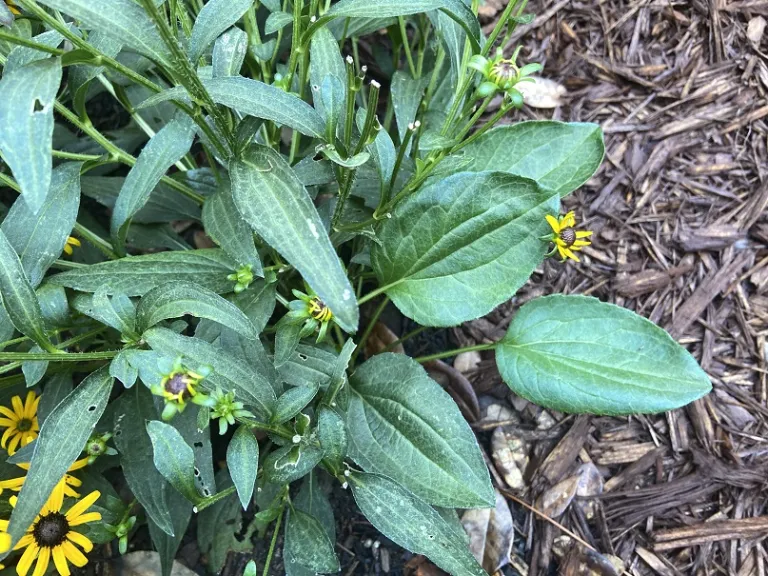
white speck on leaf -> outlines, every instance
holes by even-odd
[[[314,222],[313,222],[309,219],[307,219],[307,223],[313,236],[315,239],[319,239],[319,234],[316,226]]]

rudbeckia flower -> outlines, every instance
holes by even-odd
[[[20,446],[24,446],[36,439],[39,433],[39,424],[37,416],[37,410],[40,398],[34,391],[29,391],[23,404],[20,396],[15,396],[11,399],[12,409],[0,405],[0,427],[6,428],[0,441],[0,446],[7,449],[9,455],[13,455]]]
[[[546,219],[554,233],[546,238],[555,243],[555,247],[549,255],[559,252],[563,262],[569,258],[577,262],[581,261],[573,252],[583,249],[583,247],[591,245],[591,241],[584,240],[594,233],[591,231],[579,231],[575,230],[576,223],[575,218],[575,214],[571,211],[564,216],[558,219],[551,215],[546,215]]]
[[[87,512],[88,508],[98,500],[100,492],[94,491],[78,501],[65,513],[61,511],[64,499],[64,485],[61,481],[54,490],[38,516],[15,546],[13,550],[24,550],[16,566],[18,576],[27,576],[32,566],[36,562],[32,576],[43,576],[52,560],[56,569],[60,576],[70,576],[69,562],[78,567],[84,567],[88,561],[80,548],[87,553],[93,549],[93,544],[90,539],[72,528],[88,523],[101,520],[101,514],[97,512]],[[10,545],[10,537],[0,539],[0,552],[5,552]],[[0,530],[7,531],[9,520],[0,520]],[[10,500],[11,505],[15,507],[17,499],[14,495]]]
[[[82,485],[82,481],[69,474],[84,467],[88,464],[88,458],[83,458],[73,463],[68,469],[64,477],[59,482],[66,497],[72,497],[77,498],[81,495],[74,490]],[[4,489],[9,489],[17,492],[20,491],[26,479],[26,475],[18,478],[0,481],[0,495]],[[17,463],[17,466],[28,472],[30,467],[30,463]]]

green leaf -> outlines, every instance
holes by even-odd
[[[155,467],[153,460],[153,448],[144,421],[156,419],[158,415],[153,403],[152,397],[147,388],[143,386],[137,386],[130,392],[123,394],[119,399],[115,410],[114,439],[116,447],[120,453],[120,464],[128,486],[152,522],[168,535],[174,536],[174,518],[170,513],[167,490],[168,484]]]
[[[316,573],[336,573],[341,569],[334,550],[334,544],[321,524],[316,518],[297,509],[287,511],[287,516],[284,549],[284,554],[286,565],[297,564]]]
[[[588,123],[566,123],[551,121],[527,121],[492,129],[464,148],[461,152],[462,157],[470,159],[469,165],[465,166],[461,170],[476,172],[490,170],[507,172],[535,180],[543,187],[556,190],[562,197],[584,184],[600,166],[604,153],[603,137],[599,125]],[[451,163],[450,158],[445,161]]]
[[[212,57],[213,77],[216,78],[230,76],[237,76],[244,62],[248,49],[248,35],[237,27],[233,27],[215,40]]]
[[[348,447],[348,441],[346,427],[343,419],[333,409],[326,406],[320,406],[318,413],[318,436],[325,455],[324,457],[334,463],[340,466],[346,456]]]
[[[202,83],[215,103],[229,107],[242,114],[269,120],[294,129],[306,135],[321,138],[324,130],[324,121],[311,106],[295,95],[286,92],[274,86],[243,77],[225,77],[221,78],[202,79]],[[191,102],[190,98],[184,87],[174,87],[144,101],[138,108],[153,106],[163,101],[172,100]]]
[[[127,350],[122,350],[111,360],[109,367],[109,375],[121,382],[126,389],[131,388],[135,383],[138,377],[138,369],[132,365],[130,360],[131,354],[137,351],[129,349]]]
[[[167,170],[189,151],[195,135],[195,124],[187,115],[179,115],[153,136],[142,150],[135,164],[128,173],[114,207],[111,220],[111,233],[116,250],[123,250],[128,227],[132,218],[147,202],[153,190]]]
[[[226,460],[230,475],[235,486],[243,509],[247,509],[251,501],[257,476],[259,453],[259,446],[258,442],[248,427],[244,425],[240,425],[235,432],[227,447]]]
[[[46,502],[51,492],[80,454],[106,407],[112,389],[113,381],[105,366],[91,374],[59,404],[53,409],[41,428],[40,433],[36,441],[29,471],[10,519],[8,530],[15,543],[24,534]]]
[[[0,132],[0,151],[5,162],[10,168],[19,185],[23,197],[32,213],[39,213],[48,194],[51,182],[52,164],[52,149],[54,101],[62,78],[61,62],[57,57],[31,63],[3,76],[0,80],[0,126],[6,127]]]
[[[589,297],[554,295],[533,300],[522,307],[515,316],[506,335],[496,347],[496,360],[502,377],[515,392],[541,406],[567,412],[581,412],[616,415],[660,412],[680,407],[711,392],[710,380],[691,355],[666,332],[648,320],[630,311]]]
[[[205,503],[219,495],[216,491],[216,486],[212,454],[211,435],[209,429],[200,429],[198,425],[199,415],[203,408],[196,406],[191,406],[173,418],[173,425],[183,438],[187,445],[191,446],[193,451],[195,464],[195,485],[198,493],[204,497],[199,505],[205,506]]]
[[[285,27],[293,22],[293,16],[287,12],[279,11],[270,13],[265,22],[264,29],[265,34],[270,35]]]
[[[84,28],[100,31],[117,39],[130,48],[152,60],[170,67],[170,57],[155,25],[142,7],[132,0],[40,0],[41,4],[57,9],[71,16],[82,24]]]
[[[136,309],[132,301],[124,293],[116,292],[110,299],[106,285],[102,285],[92,296],[87,294],[80,294],[73,299],[73,308],[79,312],[97,320],[102,323],[108,325],[127,337],[138,340],[139,335],[136,331]]]
[[[219,386],[225,391],[235,391],[237,400],[253,408],[260,417],[267,419],[271,416],[276,399],[273,388],[263,375],[257,372],[248,364],[240,360],[223,349],[198,338],[182,336],[168,329],[156,327],[144,332],[143,338],[153,350],[161,352],[171,357],[181,356],[198,364],[189,368],[196,369],[200,366],[210,366],[214,371],[203,381],[203,385],[209,388]]]
[[[44,384],[44,392],[41,396],[38,407],[38,415],[39,423],[42,425],[53,410],[72,392],[73,386],[72,374],[68,372],[63,372],[52,375]]]
[[[356,503],[364,515],[376,529],[397,544],[417,554],[423,554],[439,567],[455,576],[488,576],[475,559],[462,538],[446,520],[433,508],[410,493],[394,481],[384,476],[377,474],[354,473],[350,478],[350,483]]]
[[[9,74],[18,69],[32,62],[45,59],[50,58],[51,54],[30,47],[22,46],[16,46],[9,54],[3,70],[3,74]],[[32,39],[35,43],[54,48],[60,45],[64,38],[58,31],[53,30],[49,30],[33,37]],[[77,34],[79,32],[70,24],[69,29]]]
[[[370,154],[379,176],[381,189],[388,186],[392,176],[397,155],[397,152],[391,137],[387,131],[382,129],[378,131],[372,144],[365,147]],[[358,129],[362,131],[365,121],[366,111],[360,108],[356,116],[356,121]]]
[[[198,61],[204,52],[217,37],[236,23],[252,5],[252,0],[209,0],[200,11],[195,21],[189,43],[189,58],[194,64]]]
[[[49,282],[84,292],[94,292],[104,285],[107,294],[123,293],[128,296],[141,296],[160,285],[173,281],[183,281],[192,282],[220,294],[231,292],[235,284],[226,278],[238,265],[233,261],[220,249],[205,249],[203,250],[174,251],[127,257],[65,272],[50,277]]]
[[[57,352],[47,337],[40,307],[37,297],[25,274],[20,261],[15,251],[4,234],[0,229],[0,298],[7,314],[15,328],[38,344],[43,349],[50,352]]]
[[[311,444],[293,445],[289,444],[278,449],[269,454],[264,461],[263,468],[265,478],[272,483],[280,485],[288,484],[303,477],[319,464],[323,457],[323,452],[321,448]]]
[[[354,292],[314,205],[306,190],[288,164],[278,153],[267,147],[254,145],[240,158],[233,161],[230,166],[233,195],[236,205],[245,219],[261,237],[299,271],[304,279],[332,311],[336,322],[348,333],[356,332],[359,319],[359,313]]]
[[[288,421],[295,416],[313,400],[319,390],[319,386],[315,385],[314,387],[304,387],[302,386],[290,388],[278,398],[272,422],[276,424],[281,424]]]
[[[22,363],[22,372],[25,379],[26,387],[30,388],[36,385],[45,375],[48,368],[49,362],[45,361],[26,361]],[[44,351],[39,346],[35,345],[29,351],[33,353],[39,353]]]
[[[468,508],[492,506],[495,500],[487,469],[473,432],[450,397],[426,372],[418,363],[402,354],[386,353],[374,356],[355,371],[349,379],[350,394],[345,423],[349,433],[349,456],[366,471],[385,474],[427,502],[438,506]]]
[[[318,483],[319,472],[313,470],[304,480],[298,493],[292,502],[295,508],[318,519],[323,528],[332,542],[336,542],[336,525],[332,507],[326,494]]]
[[[422,98],[423,93],[426,88],[429,81],[429,77],[424,77],[416,79],[412,78],[409,72],[399,70],[394,73],[392,78],[391,89],[391,95],[397,123],[398,134],[402,142],[409,127],[415,120]]]
[[[153,460],[156,468],[174,488],[193,504],[199,502],[202,498],[195,486],[195,462],[193,450],[184,440],[180,433],[171,425],[155,420],[146,424],[148,434],[152,443],[154,452]]]
[[[538,238],[550,231],[544,215],[559,213],[559,195],[539,187],[534,181],[517,176],[495,172],[479,173],[459,173],[427,185],[399,204],[379,230],[379,242],[372,247],[371,261],[380,283],[403,314],[425,326],[451,326],[483,316],[515,294],[541,262],[548,244]]]
[[[369,0],[341,0],[332,7],[326,14],[323,19],[340,17],[357,18],[384,18],[402,16],[439,10],[444,12],[458,23],[467,31],[475,53],[480,51],[481,28],[478,21],[470,9],[470,7],[461,0],[377,0],[374,6]]]
[[[247,316],[235,305],[213,292],[198,285],[187,282],[169,282],[150,291],[140,300],[136,314],[136,323],[138,332],[143,333],[148,329],[164,320],[190,315],[195,317],[206,318],[219,323],[251,339],[258,339],[258,334]]]
[[[53,170],[49,192],[44,202],[36,214],[32,212],[23,198],[17,199],[0,227],[9,242],[19,256],[23,268],[32,286],[37,287],[41,282],[47,270],[61,254],[76,220],[80,197],[80,173],[81,163],[65,163]]]
[[[263,276],[263,268],[257,251],[254,242],[252,230],[240,214],[232,197],[231,186],[228,179],[223,179],[221,187],[217,193],[205,201],[203,208],[202,219],[205,230],[209,237],[231,256],[235,261],[242,265],[251,265],[253,274],[257,276]]]
[[[310,44],[310,66],[309,70],[314,106],[327,122],[330,116],[339,119],[343,122],[346,102],[346,86],[347,76],[346,67],[337,40],[326,27],[321,27],[313,34]],[[323,103],[320,92],[321,88],[323,93],[328,89],[332,91],[331,97],[325,99],[334,102],[335,109],[327,110]]]
[[[105,71],[105,67],[89,65],[74,65],[68,72],[68,83],[72,96],[74,110],[81,118],[87,113],[85,106],[88,95],[88,87],[91,81]],[[115,58],[122,48],[122,42],[113,37],[98,31],[92,31],[88,36],[88,43],[100,53]],[[86,59],[92,60],[95,56],[91,53],[83,51]],[[64,58],[80,50],[78,49],[67,53]]]
[[[301,339],[302,323],[295,320],[286,315],[278,321],[275,327],[274,360],[275,367],[279,369],[285,364],[294,353]]]
[[[224,566],[225,562],[230,551],[241,552],[252,551],[253,547],[247,532],[242,542],[235,536],[241,531],[242,523],[242,513],[238,499],[232,494],[200,512],[197,527],[197,540],[201,552],[206,555],[208,570],[212,573],[219,574]],[[218,482],[223,485],[230,484],[226,471],[222,470],[217,475]]]
[[[70,306],[65,289],[62,287],[47,283],[44,283],[35,291],[37,296],[46,329],[52,330],[70,325],[71,315]]]
[[[162,576],[171,576],[175,556],[180,546],[190,521],[192,513],[192,504],[183,496],[174,490],[168,489],[167,484],[163,483],[163,488],[167,490],[168,509],[170,514],[173,534],[171,535],[163,531],[150,517],[147,522],[151,539],[160,558]]]
[[[295,352],[286,363],[278,368],[281,378],[290,385],[310,387],[318,385],[322,388],[326,388],[330,381],[337,358],[335,354],[316,346],[299,344]]]
[[[249,289],[231,297],[230,301],[246,314],[259,334],[263,331],[272,315],[276,304],[276,285],[263,280],[257,280],[250,285]],[[202,318],[195,331],[195,336],[212,343],[222,333],[222,327],[218,324]]]

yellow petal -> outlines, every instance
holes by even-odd
[[[567,248],[563,250],[563,251],[567,257],[577,262],[580,262],[579,258],[569,249]]]
[[[588,241],[580,240],[576,240],[573,245],[574,250],[575,249],[579,249],[585,246],[590,246],[592,243]]]
[[[57,483],[50,495],[46,504],[50,512],[59,512],[63,504],[65,488],[66,484],[63,479]]]
[[[33,576],[43,576],[47,570],[50,560],[50,554],[51,556],[50,548],[42,547],[37,560],[37,564]]]
[[[16,421],[9,418],[0,418],[0,427],[9,427],[14,426],[16,425]]]
[[[584,238],[592,236],[593,232],[594,231],[576,231],[576,238]]]
[[[31,533],[27,533],[20,539],[18,543],[14,546],[14,550],[18,550],[26,547],[35,542],[34,537]]]
[[[34,391],[29,391],[26,398],[24,405],[24,416],[30,419],[34,418],[35,414],[34,408],[36,395]]]
[[[19,560],[16,568],[18,576],[26,576],[40,549],[38,547],[34,542],[28,546]]]
[[[70,526],[72,527],[80,525],[87,523],[101,520],[101,514],[97,512],[92,512],[83,514],[69,521]]]
[[[563,247],[567,247],[567,243],[558,236],[559,237],[555,237],[554,241],[557,246]]]
[[[5,406],[0,406],[0,414],[2,414],[15,422],[16,422],[21,418],[11,410]]]
[[[15,491],[19,491],[24,483],[25,477],[20,477],[18,478],[0,481],[0,489],[8,488]]]
[[[3,531],[0,535],[0,554],[7,552],[11,547],[11,541],[12,543],[11,536],[7,533]]]
[[[572,210],[563,217],[560,223],[563,228],[571,227],[575,227],[575,214]]]
[[[16,433],[16,429],[15,426],[13,427],[7,428],[5,432],[3,434],[2,439],[0,439],[0,445],[2,448],[6,448],[6,445],[9,437]]]
[[[69,244],[65,244],[64,248],[63,249],[64,253],[71,256],[73,254],[73,250],[71,246]]]
[[[67,244],[79,247],[81,246],[81,242],[78,238],[71,236],[69,236],[67,240]]]
[[[71,541],[79,545],[86,553],[90,552],[93,548],[93,544],[91,540],[85,536],[77,532],[70,530],[67,534],[67,538]]]
[[[15,454],[17,448],[23,434],[18,432],[13,435],[9,442],[7,451],[9,455]]]
[[[84,467],[88,464],[88,458],[84,458],[77,461],[76,461],[69,467],[67,471],[71,472],[75,471]]]
[[[550,215],[546,215],[545,217],[547,222],[548,222],[554,233],[557,234],[560,232],[560,225],[557,219],[554,217]]]
[[[24,408],[20,396],[14,396],[11,400],[14,411],[19,418],[24,418]]]
[[[70,572],[64,551],[60,545],[54,548],[52,553],[55,566],[60,576],[70,576]]]
[[[68,560],[78,567],[82,567],[86,565],[88,561],[87,559],[79,549],[73,544],[66,539],[61,545]]]
[[[561,257],[562,261],[565,261],[567,258],[566,252],[564,251],[568,250],[563,246],[557,245],[557,249]]]
[[[88,508],[96,502],[100,496],[100,492],[96,490],[84,497],[70,508],[70,509],[66,514],[66,518],[70,523],[85,512]]]

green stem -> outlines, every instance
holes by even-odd
[[[9,34],[0,29],[0,39],[9,43],[30,48],[53,55],[60,56],[66,53],[66,51],[35,42],[28,39]]]
[[[285,505],[283,504],[278,515],[275,526],[267,556],[263,572],[263,576],[269,576],[269,572],[273,555],[275,550],[278,536],[281,525],[282,519],[284,512]]]
[[[410,45],[408,39],[405,20],[402,16],[398,17],[398,22],[402,40],[409,68],[412,78],[416,79],[419,78],[412,54]]]
[[[384,207],[389,203],[389,198],[396,185],[397,177],[409,144],[411,138],[414,132],[418,127],[415,122],[406,128],[405,134],[399,148],[395,163],[389,183],[384,194],[381,195],[379,205],[375,211],[373,216],[379,216],[386,211]]]
[[[471,129],[474,125],[480,118],[485,111],[492,100],[493,96],[490,96],[485,98],[481,104],[471,118],[459,132],[456,137],[456,140],[461,140]]]
[[[385,292],[395,286],[399,284],[402,280],[380,287],[365,295],[358,300],[358,304],[359,306],[371,300],[377,296]]]
[[[426,330],[429,327],[423,326],[419,326],[419,327],[407,333],[403,336],[385,347],[384,352],[387,352],[392,350],[397,346]]]
[[[69,152],[56,150],[52,150],[52,156],[58,158],[69,160],[78,161],[95,161],[102,160],[103,156],[98,155],[84,154],[73,153]]]
[[[508,21],[517,4],[517,0],[511,0],[506,7],[489,36],[481,52],[481,56],[487,56],[492,48],[499,35]],[[522,8],[524,8],[525,2],[524,4]]]
[[[452,357],[464,352],[479,351],[494,349],[497,343],[493,343],[485,344],[481,344],[443,352],[421,357],[415,358],[416,362],[423,363],[444,358]]]
[[[391,299],[387,296],[385,296],[377,307],[369,320],[356,348],[351,357],[349,365],[353,367],[360,352],[364,347],[374,328],[385,308]]]
[[[110,359],[118,354],[121,350],[110,350],[110,351],[75,353],[69,353],[58,351],[58,353],[38,353],[4,352],[0,352],[0,361],[38,361],[61,362],[77,362],[95,360]]]
[[[112,244],[101,237],[84,226],[76,222],[74,228],[78,235],[90,243],[100,251],[108,258],[112,260],[118,259],[120,257],[114,252]]]

